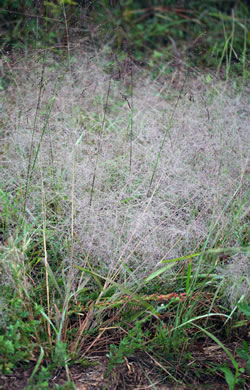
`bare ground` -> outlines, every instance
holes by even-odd
[[[108,360],[105,356],[94,356],[90,358],[88,368],[78,364],[69,367],[70,380],[74,383],[76,390],[144,390],[148,389],[165,390],[186,390],[190,389],[199,390],[205,389],[224,390],[228,389],[223,373],[219,372],[218,367],[226,363],[229,368],[232,365],[226,353],[216,344],[211,344],[204,343],[204,346],[196,343],[192,348],[192,358],[190,361],[190,370],[178,369],[178,364],[174,366],[178,373],[179,379],[174,381],[168,373],[172,365],[167,363],[163,365],[147,354],[143,353],[138,354],[113,369],[111,373],[107,374]],[[0,390],[24,390],[29,383],[29,378],[34,367],[26,369],[20,367],[11,374],[7,375],[0,375]],[[54,389],[58,385],[64,385],[67,381],[67,375],[65,369],[54,370],[49,382],[49,389]],[[250,384],[250,380],[249,376],[243,375],[245,382],[235,389],[247,389]],[[233,353],[240,345],[240,342],[225,346]],[[245,364],[243,360],[237,359],[241,368],[245,368]],[[212,374],[211,370],[212,367],[218,368]],[[33,385],[32,389],[39,389],[39,386]],[[206,374],[206,370],[210,370],[211,374]],[[200,372],[196,377],[195,373],[196,370]]]

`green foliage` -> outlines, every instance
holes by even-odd
[[[49,387],[49,379],[51,375],[52,369],[53,368],[51,366],[47,366],[49,367],[42,366],[39,372],[29,383],[25,390],[32,390],[35,388],[44,389],[48,389]]]
[[[250,316],[250,305],[246,302],[242,302],[238,304],[238,307],[241,312],[247,316]]]
[[[62,41],[65,33],[65,14],[66,18],[78,9],[75,8],[76,3],[72,0],[65,0],[49,1],[43,0],[39,1],[29,0],[25,1],[19,0],[14,1],[10,0],[1,0],[0,17],[1,29],[0,48],[7,52],[13,48],[24,48],[28,45],[31,46],[35,46],[35,48],[44,47],[44,45],[63,45]]]
[[[237,366],[235,373],[233,373],[231,369],[229,367],[225,366],[223,367],[221,367],[221,371],[224,373],[225,377],[225,379],[229,387],[229,390],[234,390],[236,385],[244,383],[244,379],[242,378],[242,374],[244,374],[244,369]]]
[[[74,383],[70,381],[67,382],[62,385],[60,385],[56,384],[55,387],[56,390],[74,390],[75,388]]]
[[[25,390],[43,389],[47,389],[50,388],[49,383],[49,379],[50,379],[53,372],[54,366],[50,364],[46,367],[42,366],[39,372],[33,379],[29,381],[29,385],[27,386],[26,386]],[[68,381],[61,385],[55,384],[54,388],[58,390],[73,390],[76,388],[75,387],[73,383],[74,382]]]
[[[27,361],[26,359],[30,357],[31,352],[34,347],[32,340],[33,333],[35,328],[40,325],[40,321],[31,319],[29,317],[29,313],[23,309],[21,300],[17,298],[9,302],[10,310],[9,316],[5,316],[5,320],[8,325],[0,327],[0,370],[4,373],[10,373],[14,367],[15,368],[18,363]]]
[[[245,372],[244,368],[240,367],[238,363],[235,360],[234,363],[235,372],[232,371],[229,367],[225,366],[221,367],[221,371],[225,374],[225,379],[229,387],[229,390],[234,390],[236,385],[241,384],[245,382],[244,378],[242,376]],[[242,340],[242,346],[236,350],[237,353],[240,358],[246,361],[246,368],[249,376],[250,374],[250,356],[248,344],[245,340]],[[243,303],[238,304],[240,311],[249,317],[250,315],[250,306],[245,302],[241,302]]]
[[[244,339],[242,342],[242,347],[238,348],[237,351],[238,356],[246,361],[246,368],[249,376],[250,374],[250,353],[248,344]],[[250,317],[250,306],[247,302],[243,302],[239,304],[238,305],[238,306],[240,310],[245,316]]]
[[[238,356],[246,361],[246,366],[248,374],[249,376],[250,374],[250,356],[249,347],[246,341],[244,339],[242,342],[242,347],[237,349],[237,352]]]
[[[127,335],[120,341],[119,346],[112,344],[110,346],[110,350],[107,356],[109,358],[108,373],[112,371],[115,366],[123,363],[125,358],[132,356],[136,351],[145,349],[145,339],[147,338],[148,332],[143,332],[140,320],[135,323],[133,329],[129,330]]]
[[[233,372],[227,367],[222,367],[221,370],[224,373],[226,381],[229,387],[229,390],[233,390],[235,389],[235,385],[239,382],[238,377],[238,375],[233,374]]]
[[[36,48],[52,45],[62,48],[65,44],[66,29],[78,19],[82,25],[85,21],[79,19],[79,13],[80,7],[87,7],[96,28],[99,32],[98,41],[100,45],[112,41],[112,47],[120,54],[125,53],[153,67],[162,64],[162,61],[170,61],[184,52],[184,58],[193,66],[213,66],[219,72],[223,64],[227,69],[226,73],[227,78],[232,67],[238,73],[246,73],[247,49],[250,43],[250,38],[247,28],[249,9],[244,1],[235,3],[234,1],[218,2],[211,0],[204,2],[194,0],[178,4],[173,0],[149,1],[120,1],[98,0],[92,8],[84,1],[77,2],[73,0],[58,0],[54,1],[44,0],[37,2],[33,0],[23,1],[2,0],[0,11],[1,33],[0,46],[8,51],[11,47],[23,47],[34,44]],[[67,20],[66,26],[65,15]]]
[[[149,347],[154,354],[156,354],[162,358],[174,363],[178,360],[178,356],[182,350],[182,364],[184,368],[186,362],[189,357],[190,360],[190,353],[186,352],[189,342],[183,329],[177,329],[176,331],[170,332],[163,323],[159,323],[155,330],[155,335],[150,346]]]
[[[110,7],[109,1],[105,0],[100,3],[99,14],[97,10],[97,18],[102,25],[102,37],[105,33],[108,39],[112,36],[113,47],[134,56],[139,60],[148,62],[148,54],[151,58],[150,63],[152,67],[163,60],[170,60],[174,57],[180,57],[184,48],[185,56],[191,65],[198,65],[220,67],[223,62],[229,67],[235,62],[235,70],[242,71],[245,66],[246,47],[250,42],[249,36],[247,36],[247,22],[249,15],[249,10],[244,2],[238,2],[236,7],[234,1],[222,2],[207,1],[203,2],[195,0],[176,5],[176,1],[159,1],[155,2],[139,1],[128,1],[114,3],[113,7]]]
[[[60,367],[64,367],[66,363],[68,358],[67,351],[67,344],[60,341],[58,341],[56,345],[55,351],[53,359],[55,366]]]

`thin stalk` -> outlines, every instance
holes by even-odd
[[[227,81],[229,79],[230,67],[232,57],[232,53],[234,49],[233,48],[234,39],[235,31],[235,22],[234,11],[232,8],[232,31],[231,35],[230,46],[228,58],[228,62],[226,70],[226,77]]]
[[[47,303],[47,307],[48,319],[50,316],[50,295],[49,284],[48,273],[49,275],[48,266],[48,258],[46,242],[46,207],[45,196],[43,178],[42,181],[42,207],[43,227],[43,241],[44,253],[45,271],[46,287]],[[52,345],[51,332],[50,322],[47,321],[47,328],[50,344],[51,345]]]
[[[97,174],[97,169],[99,161],[99,158],[101,150],[101,143],[104,130],[105,120],[106,120],[107,106],[110,92],[111,86],[111,75],[109,79],[108,89],[105,102],[104,109],[104,113],[102,122],[101,127],[101,129],[99,133],[99,137],[97,147],[97,152],[95,164],[92,181],[90,199],[89,206],[91,207],[93,199],[94,188]]]
[[[31,166],[31,162],[32,158],[30,157],[30,159],[27,176],[26,182],[26,186],[24,198],[24,202],[23,213],[26,209],[26,205],[28,192],[28,186],[37,161],[43,138],[49,122],[50,115],[54,106],[55,98],[57,94],[59,86],[58,88],[55,88],[55,92],[49,104],[49,107],[45,121],[45,122],[42,128],[41,134],[37,148],[35,154],[32,165]],[[30,156],[31,156],[32,152],[33,146],[30,152]]]
[[[227,54],[228,46],[232,37],[231,33],[228,38],[227,35],[223,19],[222,19],[224,35],[225,39],[225,44],[220,58],[216,73],[216,77],[218,77],[219,72],[221,68],[224,57],[226,58],[226,71],[227,73],[228,65],[228,59]]]
[[[246,82],[247,76],[247,68],[246,64],[247,58],[247,31],[246,24],[245,22],[244,31],[244,44],[242,56],[242,88],[244,87]]]
[[[169,122],[165,130],[162,142],[158,153],[156,159],[153,169],[153,172],[151,177],[149,186],[147,194],[147,197],[150,197],[152,184],[156,173],[160,158],[162,151],[166,141],[168,135],[170,142],[172,148],[172,140],[169,131],[171,129],[172,125],[172,121],[173,119],[178,105],[184,88],[187,78],[187,72],[186,75],[180,91],[175,104],[174,107],[174,108],[170,117]]]
[[[27,172],[25,188],[24,198],[23,209],[23,213],[24,211],[25,213],[27,200],[29,183],[31,178],[32,172],[31,166],[32,162],[32,154],[34,146],[34,139],[37,127],[37,122],[38,114],[40,106],[42,93],[44,84],[45,63],[45,59],[46,51],[45,49],[43,59],[43,64],[41,76],[39,84],[39,90],[35,114],[33,127],[32,131],[31,142],[29,153],[28,165]]]
[[[73,159],[72,178],[72,182],[71,201],[71,244],[70,263],[69,280],[68,282],[66,298],[68,302],[68,300],[70,293],[72,283],[73,275],[73,266],[74,246],[74,242],[75,244],[74,235],[74,226],[75,206],[74,200],[75,192],[75,151],[74,149],[73,155]]]
[[[66,294],[64,302],[63,309],[62,318],[57,338],[57,345],[61,341],[61,337],[64,325],[67,324],[68,307],[71,296],[70,295],[73,277],[73,267],[74,245],[74,205],[75,183],[75,144],[73,147],[73,155],[72,178],[71,202],[71,242],[70,261],[69,278],[67,284]],[[67,18],[64,1],[63,0],[62,5],[65,24],[66,38],[67,45],[68,65],[69,71],[72,77],[70,62],[70,48],[68,23]],[[70,373],[66,358],[64,358],[65,370],[68,381],[72,380],[70,379]],[[73,102],[72,107],[73,109]],[[65,333],[66,335],[66,330]]]
[[[132,162],[133,144],[133,71],[131,68],[131,103],[130,110],[131,114],[130,123],[130,161],[129,163],[130,171],[131,173],[132,167]]]

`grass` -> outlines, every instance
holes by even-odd
[[[228,385],[230,389],[247,386],[246,348],[249,300],[247,150],[247,95],[245,90],[203,72],[176,72],[163,79],[161,73],[153,80],[150,74],[134,65],[128,79],[116,80],[104,70],[110,59],[105,52],[84,53],[76,51],[62,62],[46,51],[41,55],[37,52],[22,60],[18,55],[7,72],[11,81],[7,90],[1,93],[1,135],[3,142],[1,148],[1,251],[0,274],[1,282],[0,367],[5,380],[11,372],[27,371],[30,376],[25,388],[48,388],[59,369],[63,368],[65,376],[64,388],[73,388],[75,366],[90,370],[98,362],[104,366],[103,382],[109,389],[113,380],[122,383],[119,371],[136,363],[146,385],[153,385],[154,381],[195,386],[213,381]],[[136,376],[130,384],[126,375],[123,384],[124,388],[135,388]],[[243,341],[241,357],[235,351]],[[208,352],[213,348],[216,352],[212,359]],[[150,361],[151,368],[147,367],[146,360]]]

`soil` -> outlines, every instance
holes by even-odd
[[[225,381],[223,374],[219,375],[215,371],[214,375],[206,376],[194,377],[193,372],[190,376],[186,374],[179,382],[170,381],[166,369],[165,371],[166,375],[164,377],[162,369],[160,372],[155,361],[151,360],[149,356],[145,354],[141,354],[115,367],[108,376],[107,373],[108,361],[106,357],[99,357],[91,358],[89,366],[76,365],[69,367],[70,379],[75,385],[75,390],[144,390],[148,389],[157,390],[220,390],[227,390],[228,386]],[[16,369],[12,374],[6,375],[0,375],[0,390],[24,390],[28,385],[30,376],[34,367],[25,370],[21,368]],[[195,357],[204,368],[207,366],[207,361],[212,359],[217,366],[223,360],[228,362],[224,353],[214,347],[210,346],[208,351],[203,351],[203,357],[198,350]],[[67,381],[67,377],[65,369],[60,369],[54,372],[49,382],[49,389],[56,389],[56,385],[64,385]],[[247,381],[249,378],[245,377],[246,383],[239,388],[245,390],[248,388]],[[36,390],[43,387],[35,385],[28,388]],[[71,390],[71,387],[64,387],[64,390]]]

